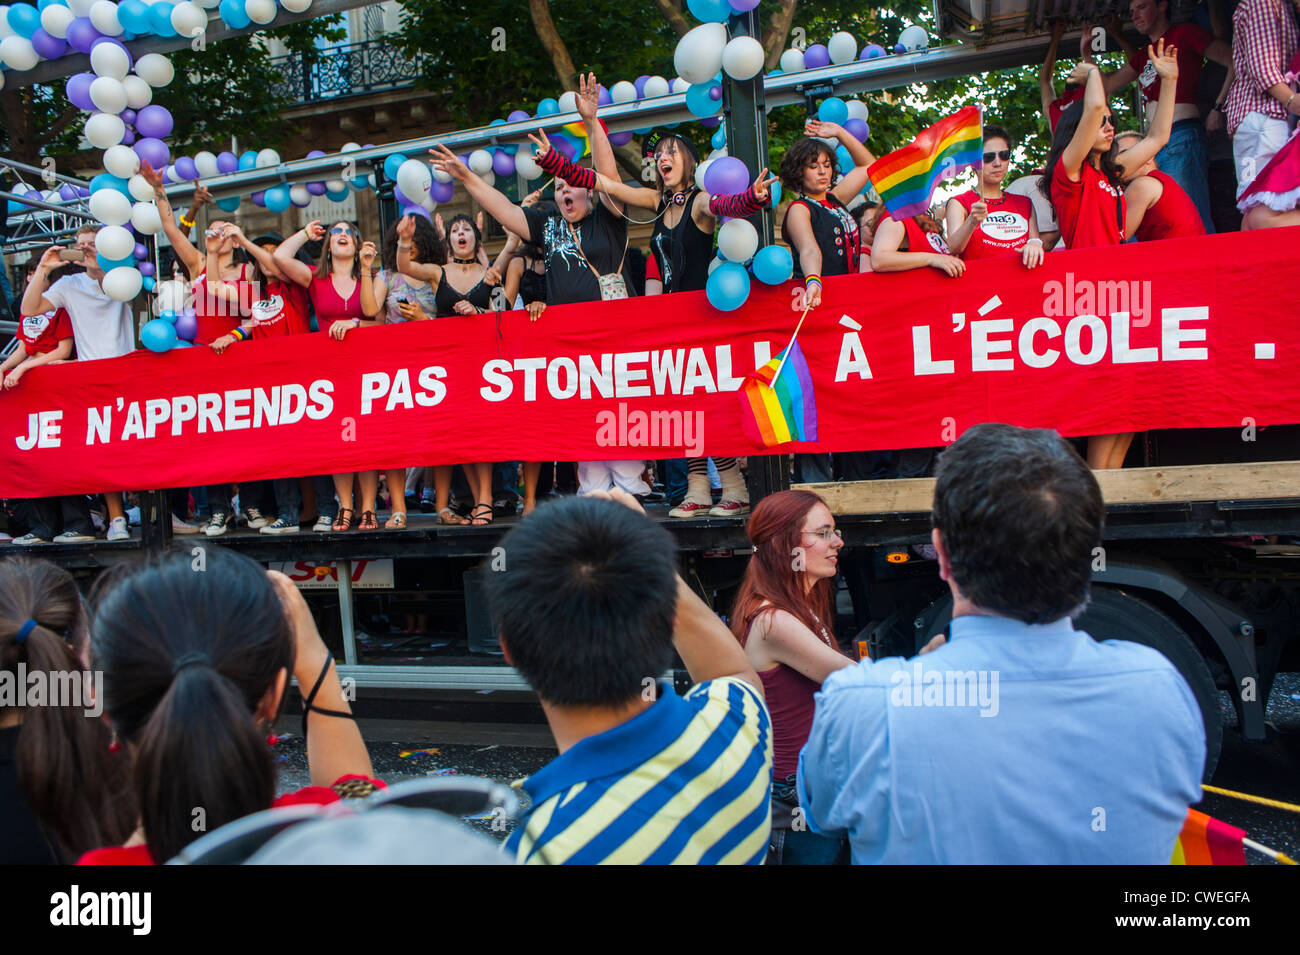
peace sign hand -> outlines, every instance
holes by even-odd
[[[770,189],[771,185],[779,181],[778,177],[768,175],[769,171],[765,166],[760,172],[754,182],[753,187],[756,197],[761,201],[765,203],[770,200]]]
[[[544,156],[552,149],[551,144],[544,130],[539,130],[535,133],[529,133],[528,137],[534,144],[537,148],[533,157],[534,161],[540,164]]]

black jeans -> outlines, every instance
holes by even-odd
[[[85,495],[67,495],[65,496],[25,500],[21,502],[22,517],[28,525],[31,533],[44,540],[51,540],[60,533],[73,532],[93,536],[89,505]]]

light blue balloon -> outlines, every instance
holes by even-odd
[[[279,214],[287,210],[291,205],[290,186],[282,184],[266,189],[264,199],[266,207],[269,211]]]
[[[847,121],[849,117],[848,107],[844,100],[837,97],[829,97],[820,104],[818,111],[818,118],[822,121],[841,125]]]
[[[688,0],[688,9],[695,18],[703,22],[711,22],[726,23],[733,11],[727,0]]]
[[[777,68],[772,70],[765,75],[770,76],[774,76],[783,75],[783,70]]]
[[[715,100],[709,95],[715,84],[711,83],[693,84],[687,89],[685,96],[686,106],[693,116],[704,118],[716,115],[723,108],[721,99]]]
[[[133,255],[129,255],[123,259],[119,260],[114,260],[108,259],[100,254],[96,254],[96,262],[100,269],[106,273],[110,271],[114,268],[126,266],[135,267],[135,260]]]
[[[258,153],[254,150],[250,150],[239,156],[239,163],[238,167],[240,171],[255,168]]]
[[[223,211],[230,213],[236,212],[241,203],[241,197],[237,196],[215,201],[216,205]]]
[[[172,26],[170,18],[174,5],[163,0],[149,6],[149,21],[152,32],[161,37],[174,37],[178,34]]]
[[[147,34],[151,29],[149,14],[149,6],[141,0],[123,0],[118,6],[118,20],[126,31],[140,35]]]
[[[38,10],[42,11],[52,5],[67,6],[66,0],[39,0],[38,6]]]
[[[156,286],[156,282],[155,278],[147,276],[143,278],[142,283],[143,289],[150,292],[154,290]]]
[[[195,343],[187,341],[178,338],[172,349],[191,348],[196,347]]]
[[[329,190],[327,189],[326,195],[332,202],[342,202],[349,196],[349,190],[345,187],[344,189],[336,191]]]
[[[720,127],[713,135],[711,139],[711,144],[714,149],[722,149],[726,147],[726,130]]]
[[[129,191],[127,180],[120,178],[106,172],[94,177],[91,181],[89,187],[92,194],[104,189],[113,189],[134,200]]]
[[[841,145],[836,148],[836,159],[839,169],[841,175],[845,174],[855,168],[855,164],[846,147]]]
[[[368,175],[353,177],[350,181],[351,188],[358,192],[364,191],[370,187]]]
[[[7,14],[9,27],[19,36],[29,39],[41,25],[39,12],[36,7],[25,3],[19,3],[11,6]]]
[[[234,29],[243,29],[250,24],[251,20],[245,9],[244,0],[221,0],[219,7],[219,12],[221,19]]]
[[[165,310],[160,313],[160,319],[174,325],[178,318],[178,313],[173,310]]]
[[[771,285],[781,284],[791,278],[793,271],[793,259],[789,250],[779,245],[769,245],[759,250],[754,257],[752,267],[755,277],[766,284]]]
[[[385,178],[390,181],[396,181],[398,170],[408,157],[400,153],[395,153],[390,155],[385,159],[383,167]]]
[[[769,188],[771,199],[771,208],[776,209],[781,202],[782,192],[782,184],[778,181],[773,183]]]
[[[560,111],[557,99],[547,97],[538,103],[537,112],[537,116],[557,115]]]
[[[150,350],[157,353],[166,352],[177,345],[178,339],[175,326],[169,322],[159,319],[155,319],[146,323],[141,329],[140,336],[142,344]]]
[[[743,266],[737,263],[726,262],[716,268],[708,278],[706,284],[706,294],[710,304],[721,311],[732,311],[740,307],[747,300],[750,290],[749,274]]]

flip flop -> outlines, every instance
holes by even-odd
[[[437,512],[436,519],[437,523],[441,525],[464,526],[470,524],[466,519],[454,513],[450,507],[445,507]]]
[[[384,529],[405,529],[407,526],[407,512],[394,512],[384,524]]]

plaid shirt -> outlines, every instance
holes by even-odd
[[[1272,118],[1287,119],[1287,110],[1267,91],[1274,85],[1286,82],[1284,71],[1286,65],[1300,47],[1300,31],[1290,0],[1243,0],[1234,13],[1233,63],[1236,76],[1227,99],[1225,109],[1228,132],[1233,135],[1248,113],[1257,112]]]

